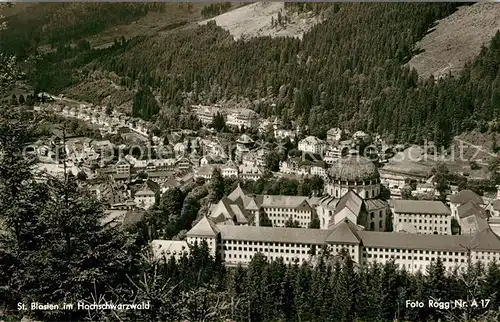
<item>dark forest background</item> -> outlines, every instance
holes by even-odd
[[[29,79],[41,90],[56,92],[83,81],[94,70],[112,71],[121,77],[121,85],[137,91],[144,101],[145,87],[159,95],[160,105],[170,111],[181,108],[189,103],[210,103],[233,98],[266,99],[254,107],[263,117],[278,116],[287,124],[289,120],[298,120],[300,125],[309,125],[311,134],[324,137],[327,129],[341,124],[347,128],[378,132],[397,141],[418,143],[428,139],[447,145],[453,136],[473,129],[498,131],[497,114],[500,107],[499,58],[500,36],[496,35],[489,46],[484,48],[476,59],[468,64],[460,74],[439,80],[419,80],[417,72],[406,67],[406,62],[418,52],[414,45],[438,20],[454,12],[458,4],[448,3],[407,3],[403,4],[286,4],[288,11],[313,11],[327,19],[313,28],[302,39],[262,37],[248,40],[233,41],[229,33],[212,24],[200,27],[180,28],[167,33],[130,39],[117,39],[114,45],[105,49],[93,49],[82,41],[77,46],[69,44],[88,34],[101,30],[119,18],[125,21],[145,14],[150,10],[165,10],[159,5],[107,5],[93,10],[104,10],[100,15],[94,15],[91,8],[69,15],[75,23],[62,26],[60,14],[52,18],[40,29],[37,20],[24,23],[21,28],[13,28],[0,38],[0,45],[22,57],[32,55],[39,44],[49,42],[57,50],[38,59]],[[154,103],[142,105],[144,110],[134,113],[149,120],[159,112]],[[105,23],[103,16],[111,17]],[[85,19],[85,28],[80,22]]]

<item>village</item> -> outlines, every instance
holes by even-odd
[[[72,104],[63,98],[57,97],[34,107],[35,111],[59,116],[65,119],[77,119],[98,130],[103,139],[68,136],[64,131],[47,139],[35,142],[28,150],[38,157],[37,170],[60,177],[69,172],[86,180],[88,187],[106,206],[107,220],[127,225],[143,220],[145,215],[170,188],[187,188],[196,180],[210,181],[216,168],[224,178],[234,178],[239,182],[256,181],[264,177],[293,178],[320,177],[324,183],[323,194],[304,196],[251,195],[239,187],[210,208],[187,234],[187,240],[155,240],[152,245],[158,254],[180,256],[189,250],[189,245],[195,242],[208,241],[213,253],[220,251],[227,265],[248,264],[255,252],[265,250],[271,259],[282,257],[283,252],[291,254],[285,257],[285,262],[312,261],[311,249],[321,249],[325,243],[337,251],[347,245],[352,248],[354,261],[362,263],[371,258],[395,258],[412,270],[424,267],[447,247],[455,249],[455,243],[479,235],[495,243],[491,259],[500,254],[500,200],[500,193],[487,192],[483,195],[451,185],[444,191],[439,190],[432,170],[424,160],[410,158],[415,153],[427,156],[432,144],[423,147],[400,144],[389,145],[380,136],[358,131],[353,133],[339,128],[330,128],[324,140],[307,134],[307,128],[301,129],[297,124],[284,128],[277,118],[265,120],[251,109],[231,109],[216,105],[212,106],[194,105],[190,108],[203,127],[200,131],[185,129],[171,131],[163,136],[150,123],[107,108],[84,103]],[[402,252],[409,247],[424,252],[420,243],[436,256],[415,256],[410,262],[403,256],[388,255],[383,252]],[[217,118],[224,120],[224,126],[234,130],[231,137],[221,135],[213,128]],[[265,245],[279,240],[282,248],[253,247],[232,247],[225,243]],[[464,261],[465,251],[452,252],[447,268]],[[319,223],[320,234],[308,228],[315,218]],[[380,233],[388,234],[393,243],[389,245]],[[262,215],[270,222],[269,227],[262,227]],[[291,220],[300,228],[286,228]],[[115,144],[105,137],[122,138]],[[277,159],[269,156],[277,154],[281,156]],[[290,229],[303,231],[290,233]]]

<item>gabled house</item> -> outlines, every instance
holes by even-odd
[[[482,207],[486,207],[482,198],[471,190],[463,190],[455,194],[451,195],[450,200],[450,206],[452,217],[459,221],[460,219],[458,212],[458,207],[470,201],[471,201]]]
[[[136,192],[134,196],[134,200],[137,206],[138,207],[147,210],[153,206],[155,204],[156,200],[156,193],[146,184],[144,184],[142,188],[138,191]]]

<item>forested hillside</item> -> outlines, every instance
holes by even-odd
[[[230,41],[228,33],[213,25],[134,42],[129,45],[126,50],[111,57],[103,57],[97,65],[156,88],[160,88],[164,101],[174,105],[182,104],[182,92],[195,92],[202,100],[213,102],[233,96],[241,96],[255,99],[271,95],[277,99],[277,107],[260,106],[260,111],[264,116],[279,115],[285,120],[298,119],[305,125],[310,125],[313,134],[322,136],[329,127],[341,124],[348,127],[371,130],[394,135],[401,139],[416,139],[418,135],[432,133],[437,124],[437,109],[417,115],[409,123],[411,104],[418,103],[407,98],[418,94],[417,74],[401,66],[411,58],[413,46],[436,20],[452,13],[456,9],[454,4],[406,4],[399,6],[388,4],[348,4],[342,5],[331,5],[326,12],[328,19],[304,36],[303,41],[289,38],[263,38],[234,42]],[[420,127],[420,133],[405,131],[404,125],[427,125]]]
[[[419,82],[417,72],[404,66],[415,53],[415,45],[438,20],[456,11],[457,4],[445,3],[407,3],[403,4],[319,4],[308,6],[287,3],[286,8],[291,11],[306,10],[323,14],[327,20],[311,29],[302,39],[264,37],[235,42],[228,32],[212,24],[177,28],[157,34],[128,39],[107,50],[89,49],[84,47],[67,49],[38,64],[34,80],[40,90],[57,91],[85,80],[94,69],[115,72],[121,79],[121,85],[131,90],[150,87],[152,92],[161,96],[160,110],[178,109],[190,103],[211,103],[232,98],[266,99],[255,107],[263,117],[278,116],[285,120],[297,120],[303,125],[309,125],[311,134],[323,137],[328,127],[339,126],[376,132],[399,141],[419,142],[427,138],[446,145],[453,135],[475,128],[485,131],[498,129],[495,123],[500,100],[498,35],[488,50],[484,48],[478,58],[466,67],[461,75],[436,82],[432,79]]]
[[[48,44],[58,44],[71,42],[92,34],[102,31],[106,28],[118,23],[127,23],[147,14],[149,10],[164,10],[165,4],[117,3],[52,3],[48,4],[34,4],[11,16],[6,18],[7,25],[14,26],[1,35],[0,48],[3,52],[14,53],[21,56],[29,55],[41,45]]]

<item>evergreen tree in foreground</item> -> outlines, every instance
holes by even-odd
[[[6,228],[0,237],[0,282],[5,308],[21,315],[30,315],[38,319],[51,320],[80,320],[90,314],[84,310],[17,311],[17,304],[38,302],[55,304],[72,303],[76,305],[79,300],[91,303],[113,299],[112,288],[119,285],[124,281],[128,270],[132,270],[132,258],[127,251],[127,239],[125,233],[104,222],[104,214],[101,205],[88,193],[80,188],[74,178],[57,179],[41,174],[35,175],[31,173],[33,161],[25,158],[22,153],[24,146],[30,139],[31,128],[29,117],[16,114],[4,115],[0,121],[3,154],[0,164],[0,217]],[[102,318],[106,312],[92,312],[93,318]]]

